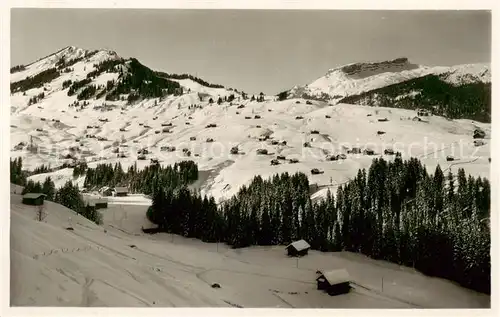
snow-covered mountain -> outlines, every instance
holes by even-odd
[[[293,87],[288,93],[288,97],[293,98],[301,97],[315,99],[338,101],[345,97],[368,92],[373,90],[429,75],[437,75],[445,81],[453,85],[460,85],[466,83],[480,82],[487,83],[491,82],[491,72],[489,64],[474,64],[460,65],[449,67],[443,67],[439,66],[435,67],[424,66],[411,63],[407,58],[400,58],[390,61],[367,63],[355,63],[336,68],[330,69],[325,75],[306,85]]]
[[[136,163],[141,168],[150,164],[149,158],[159,158],[161,165],[189,159],[196,162],[201,170],[198,188],[218,199],[228,198],[257,174],[265,178],[279,172],[303,172],[309,175],[311,184],[318,184],[316,198],[326,189],[336,190],[336,186],[354,177],[359,169],[369,167],[373,158],[381,156],[389,160],[393,157],[386,148],[402,152],[403,158],[418,157],[432,172],[438,163],[444,170],[464,167],[469,174],[489,177],[489,146],[490,124],[463,119],[451,120],[438,116],[429,116],[414,120],[418,113],[414,110],[362,106],[360,102],[341,103],[303,98],[299,88],[294,88],[288,99],[276,102],[276,96],[248,96],[241,91],[211,84],[193,76],[169,74],[152,70],[133,58],[126,59],[113,52],[105,50],[90,51],[74,47],[68,47],[28,65],[15,67],[11,71],[11,157],[23,157],[23,166],[32,169],[43,164],[54,167],[84,159],[92,167],[100,163],[121,163],[124,168]],[[353,64],[329,71],[326,76],[301,89],[311,94],[327,94],[336,100],[378,88],[438,73],[447,81],[489,81],[490,71],[488,66],[462,66],[443,68],[430,68],[411,64],[404,58],[392,62]],[[82,179],[72,179],[71,167],[42,175],[33,176],[37,181],[51,175],[58,186],[70,179],[81,185]],[[473,133],[478,128],[487,133],[482,145],[474,144]],[[374,149],[374,154],[354,154],[352,150],[357,147]],[[150,150],[145,160],[139,160],[137,151],[144,148]],[[343,154],[342,159],[331,161],[331,155]],[[325,173],[312,175],[312,168],[317,168]],[[256,152],[260,149],[267,149],[267,156]],[[231,154],[233,146],[238,148],[238,154]],[[454,161],[446,159],[450,154]]]

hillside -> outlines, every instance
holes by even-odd
[[[150,158],[158,158],[162,166],[189,158],[197,163],[203,176],[196,185],[203,193],[212,195],[219,201],[230,197],[257,174],[267,177],[275,173],[301,171],[309,175],[310,183],[319,185],[316,197],[321,197],[327,188],[335,190],[336,186],[354,177],[360,168],[367,168],[374,157],[392,158],[383,151],[390,149],[401,151],[404,158],[419,157],[432,172],[439,163],[445,172],[449,169],[455,173],[460,166],[474,176],[489,177],[490,138],[490,124],[467,120],[449,120],[437,115],[417,118],[417,111],[391,108],[398,105],[388,101],[381,104],[388,107],[366,107],[357,105],[362,99],[343,100],[354,104],[340,103],[335,105],[323,101],[298,98],[276,101],[274,96],[251,96],[186,74],[178,75],[151,70],[135,59],[124,59],[109,51],[91,51],[69,47],[11,73],[11,84],[14,90],[11,94],[11,157],[22,157],[24,166],[31,170],[43,164],[55,167],[65,164],[69,168],[31,177],[38,180],[50,175],[60,185],[72,177],[71,165],[77,160],[86,160],[91,168],[99,163],[121,163],[124,169],[134,164],[141,168],[150,164]],[[363,82],[372,90],[375,78],[382,80],[378,85],[389,91],[397,78],[406,79],[429,72],[429,69],[401,60],[385,66],[393,73],[381,73],[381,65],[354,64],[343,67],[342,74],[352,76],[337,87],[346,96],[360,91],[354,82]],[[482,145],[474,144],[473,133],[478,127],[487,134]],[[356,147],[374,149],[373,155],[347,153]],[[448,79],[466,78],[459,66],[453,76],[448,72]],[[327,155],[345,154],[345,160],[327,161]],[[138,151],[145,148],[149,151],[144,160],[138,160]],[[423,95],[441,96],[422,86]],[[278,156],[287,158],[274,165],[270,162]],[[311,175],[312,168],[323,170],[323,174]],[[268,155],[257,154],[258,149],[267,149]],[[238,146],[238,154],[231,154],[231,148]],[[36,146],[36,151],[28,150],[31,142]],[[330,76],[338,76],[340,70],[333,70]],[[83,178],[73,180],[81,186]],[[291,164],[288,159],[298,159],[297,163]],[[446,160],[449,155],[454,157],[453,161]],[[176,147],[173,152],[166,147]],[[393,93],[399,95],[402,88]]]
[[[432,110],[435,114],[460,119],[472,119],[484,122],[490,122],[491,106],[491,73],[490,66],[486,64],[471,64],[448,67],[430,67],[411,63],[407,58],[400,58],[391,61],[368,63],[356,63],[328,70],[326,74],[307,85],[294,87],[290,90],[281,93],[281,98],[304,98],[328,101],[335,103],[352,103],[371,106],[395,107],[409,109],[422,108]]]
[[[361,308],[478,308],[489,307],[490,297],[465,289],[445,280],[427,277],[411,269],[380,261],[371,260],[363,256],[347,252],[325,253],[314,251],[299,261],[285,256],[283,247],[254,247],[235,251],[222,244],[210,244],[167,234],[143,235],[140,227],[148,224],[144,214],[145,206],[122,205],[121,201],[115,200],[105,212],[103,228],[59,205],[47,201],[44,210],[47,215],[41,223],[35,220],[33,207],[21,205],[21,195],[11,194],[11,306],[146,307],[234,307]],[[348,268],[353,280],[353,290],[347,295],[332,297],[315,289],[316,270],[324,268]],[[221,288],[211,288],[212,283],[219,283]],[[70,225],[74,230],[65,230]],[[382,277],[384,285],[381,290]]]

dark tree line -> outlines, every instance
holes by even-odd
[[[94,96],[97,90],[97,89],[96,85],[88,85],[77,95],[77,99],[80,100],[85,100],[89,99],[93,96]]]
[[[17,65],[15,66],[11,68],[10,67],[10,72],[11,74],[22,71],[26,69],[24,65]]]
[[[342,103],[373,105],[385,107],[411,109],[421,108],[429,110],[433,114],[439,115],[454,119],[469,119],[484,122],[491,122],[491,83],[470,83],[455,85],[448,83],[439,76],[435,75],[428,75],[423,77],[413,79],[400,83],[391,85],[357,95],[348,96],[339,101]],[[414,96],[410,94],[415,91],[420,92]]]
[[[236,195],[216,208],[210,203],[212,199],[204,198],[182,187],[166,189],[162,186],[154,186],[152,207],[148,210],[148,217],[161,230],[209,241],[225,242],[234,247],[285,244],[298,239],[306,239],[313,249],[324,251],[345,251],[359,252],[376,259],[381,259],[407,266],[412,266],[426,274],[454,280],[467,287],[486,293],[490,293],[490,185],[488,179],[466,177],[463,168],[455,175],[449,173],[446,178],[438,165],[433,175],[429,174],[419,160],[413,158],[405,162],[398,155],[393,163],[380,159],[375,159],[368,171],[361,169],[352,181],[339,187],[335,196],[329,192],[324,200],[314,203],[310,199],[308,177],[301,173],[290,175],[286,173],[264,180],[258,175],[248,187],[244,186]]]
[[[116,72],[116,66],[121,64],[125,61],[122,59],[117,59],[113,60],[106,60],[92,66],[95,68],[95,69],[87,74],[87,79],[92,79],[97,77],[101,74],[105,72],[109,73],[110,72]]]
[[[156,72],[157,75],[163,77],[167,78],[180,80],[185,79],[190,79],[198,83],[203,86],[213,88],[224,88],[224,86],[223,85],[215,84],[211,84],[207,82],[200,78],[187,74],[169,74],[162,72]]]
[[[22,170],[22,159],[23,158],[19,157],[13,160],[10,160],[10,183],[18,185],[23,186],[26,184],[27,174],[27,172]]]
[[[25,186],[24,186],[22,194],[29,193],[42,193],[46,195],[46,200],[48,200],[53,201],[55,197],[56,193],[55,183],[51,180],[51,177],[47,177],[43,183],[37,182],[31,181],[33,180],[28,180]]]
[[[24,91],[32,89],[42,87],[46,83],[50,82],[61,75],[56,68],[51,68],[37,74],[33,76],[29,76],[22,80],[15,82],[10,85],[11,92]]]
[[[118,100],[121,93],[122,94],[130,94],[134,96],[129,102],[135,101],[140,98],[155,98],[162,97],[173,94],[180,88],[180,84],[177,82],[169,80],[163,77],[158,76],[154,71],[143,65],[136,59],[133,58],[128,61],[127,65],[128,69],[125,73],[120,70],[120,75],[114,89],[106,95],[106,100]]]
[[[62,205],[78,213],[97,224],[102,224],[102,216],[93,206],[85,205],[84,201],[77,187],[69,180],[63,187],[56,189],[55,185],[51,178],[47,177],[43,183],[26,180],[26,172],[22,170],[22,161],[20,158],[13,161],[11,159],[11,167],[10,171],[11,179],[11,183],[24,186],[22,194],[31,193],[41,193],[46,195],[46,200],[53,201]],[[42,166],[41,168],[37,168],[38,170],[42,170],[46,169]]]
[[[32,97],[28,100],[28,106],[32,105],[37,103],[45,98],[45,96],[44,92],[42,92],[37,95]]]
[[[86,171],[88,167],[86,162],[80,162],[82,163],[78,163],[73,169],[73,177],[75,178],[79,178],[77,177],[82,176],[86,174]]]
[[[72,80],[67,80],[63,81],[62,85],[62,89],[65,89],[71,86],[72,82]]]
[[[288,91],[282,91],[284,92],[280,92],[277,96],[279,101],[282,101],[287,99],[288,95]]]
[[[69,88],[67,95],[70,96],[74,95],[78,90],[91,83],[91,80],[89,79],[85,79],[78,81],[74,81]]]
[[[146,215],[151,222],[159,226],[155,231],[162,231],[176,233],[188,237],[198,238],[204,241],[211,242],[219,241],[222,237],[221,233],[224,224],[224,220],[218,212],[216,203],[213,198],[202,197],[196,193],[189,191],[185,185],[177,188],[169,187],[165,188],[160,186],[156,188],[153,197],[152,205],[148,210]]]
[[[120,163],[113,164],[100,164],[93,168],[87,168],[78,175],[86,174],[84,183],[84,187],[89,188],[97,188],[105,186],[127,186],[131,192],[143,193],[148,195],[153,193],[154,189],[159,187],[168,188],[175,188],[192,183],[198,178],[198,169],[196,164],[192,161],[184,161],[164,167],[160,165],[150,165],[139,171],[136,165],[131,165],[125,173]]]
[[[35,168],[30,174],[31,175],[41,174],[51,172],[53,169],[50,168],[50,165],[46,165],[42,164],[42,165]]]

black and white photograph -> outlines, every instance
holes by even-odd
[[[1,104],[9,133],[0,136],[11,165],[3,171],[10,174],[10,194],[5,187],[5,211],[8,231],[9,307],[80,307],[386,309],[492,309],[492,301],[491,209],[493,152],[492,135],[492,10],[343,10],[136,8],[10,7],[10,32],[5,36],[10,45],[7,103]]]

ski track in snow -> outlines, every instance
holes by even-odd
[[[144,215],[145,206],[113,205],[100,211],[104,214],[104,226],[98,226],[63,206],[46,201],[47,217],[41,222],[36,221],[31,207],[21,204],[21,195],[11,194],[11,251],[12,267],[11,303],[15,306],[111,306],[220,307],[235,306],[247,307],[350,308],[382,308],[427,307],[431,308],[484,307],[489,306],[489,296],[462,288],[449,281],[425,276],[412,269],[350,253],[326,253],[311,251],[308,256],[297,259],[286,257],[283,246],[255,247],[234,250],[223,244],[208,243],[163,233],[149,235],[142,233],[141,226],[149,225]],[[353,278],[353,290],[347,295],[331,297],[317,290],[315,285],[316,269],[335,268],[346,267]],[[74,231],[66,231],[71,216]],[[211,289],[212,283],[220,283],[221,289]],[[384,288],[380,289],[380,278],[384,278]]]

